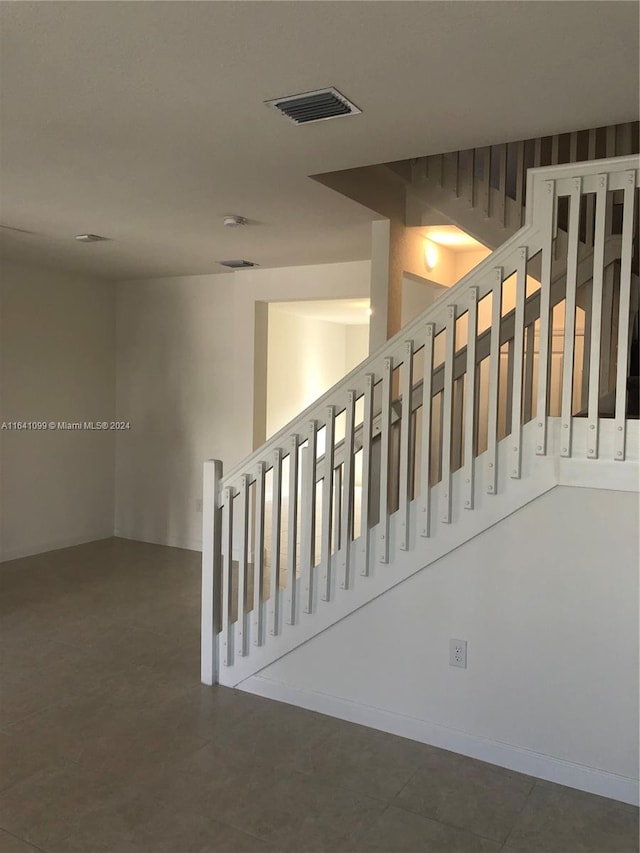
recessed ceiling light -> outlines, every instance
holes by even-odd
[[[223,218],[223,224],[228,227],[234,227],[248,224],[247,223],[247,219],[245,217],[237,215],[228,215]]]
[[[219,261],[218,263],[223,266],[234,269],[251,268],[257,266],[256,263],[241,259],[237,259],[233,260],[229,260]]]
[[[273,99],[264,102],[269,106],[279,110],[283,115],[296,124],[303,124],[347,116],[361,113],[360,109],[337,90],[332,87],[305,93]]]
[[[81,234],[75,236],[75,240],[79,242],[86,243],[99,242],[104,241],[110,239],[99,235],[91,234]]]

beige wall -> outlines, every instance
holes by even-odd
[[[115,523],[115,535],[197,549],[200,543],[202,518],[198,504],[202,490],[202,462],[207,458],[215,457],[230,460],[242,450],[235,441],[233,391],[229,368],[233,349],[234,275],[214,275],[118,283],[117,318],[117,417],[131,422],[131,431],[117,435]]]
[[[367,328],[347,325],[294,314],[273,304],[269,306],[269,323],[267,373],[267,438],[275,433],[346,375],[349,370],[368,355],[368,337],[352,335],[348,338],[348,331],[352,329]]]
[[[330,299],[368,296],[370,263],[353,263],[128,282],[117,284],[117,416],[131,421],[131,431],[117,435],[116,460],[115,530],[117,535],[190,548],[200,548],[202,516],[198,506],[202,492],[202,462],[208,458],[222,458],[226,472],[251,452],[256,436],[256,422],[265,430],[265,410],[256,412],[256,400],[265,406],[267,341],[259,325],[266,321],[265,303],[308,298]]]
[[[406,317],[415,317],[415,305],[404,306],[403,301],[407,295],[411,298],[412,288],[407,286],[407,273],[446,287],[451,287],[489,255],[491,250],[484,248],[466,251],[455,251],[451,248],[434,244],[437,255],[437,262],[432,269],[427,269],[425,262],[425,248],[426,242],[420,228],[406,227],[399,221],[392,220],[389,224],[389,259],[388,282],[387,337],[392,337],[407,321]]]
[[[114,317],[115,291],[112,283],[81,276],[5,262],[1,266],[0,301],[0,421],[53,421],[58,422],[113,421],[115,411]],[[6,430],[0,430],[0,558],[7,559],[110,536],[113,530],[114,473],[113,468],[115,432],[108,430]]]
[[[242,449],[233,460],[234,465],[253,448],[262,445],[266,435],[266,407],[267,315],[265,303],[286,302],[317,299],[328,300],[355,298],[370,298],[372,262],[366,261],[271,269],[242,271],[235,273],[234,344],[231,358],[233,362],[233,388],[238,446]]]

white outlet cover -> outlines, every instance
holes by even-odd
[[[467,641],[458,639],[450,639],[449,648],[449,665],[452,666],[467,669]]]

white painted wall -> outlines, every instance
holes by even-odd
[[[196,549],[200,547],[202,516],[196,505],[202,494],[202,463],[207,458],[221,458],[227,471],[253,450],[255,421],[254,382],[258,399],[265,399],[266,381],[266,335],[257,338],[264,351],[256,351],[256,319],[265,303],[282,300],[369,297],[369,262],[351,263],[250,271],[226,274],[125,282],[117,284],[117,417],[131,421],[131,430],[116,437],[115,535]],[[262,431],[266,427],[262,410]]]
[[[559,486],[262,671],[257,679],[269,688],[257,690],[360,721],[540,775],[607,793],[628,792],[637,778],[638,732],[638,494]],[[468,640],[468,669],[448,666],[449,638]]]
[[[2,261],[0,293],[0,421],[112,421],[115,413],[114,316],[115,294],[112,282]],[[2,430],[0,434],[0,558],[9,559],[110,536],[113,530],[114,471],[114,431]]]

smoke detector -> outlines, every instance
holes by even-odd
[[[81,234],[75,236],[75,240],[82,243],[90,243],[97,242],[106,241],[109,239],[100,235],[90,234]]]
[[[235,227],[245,225],[247,224],[247,220],[245,217],[237,215],[228,215],[223,218],[223,222],[224,226],[231,227]]]

